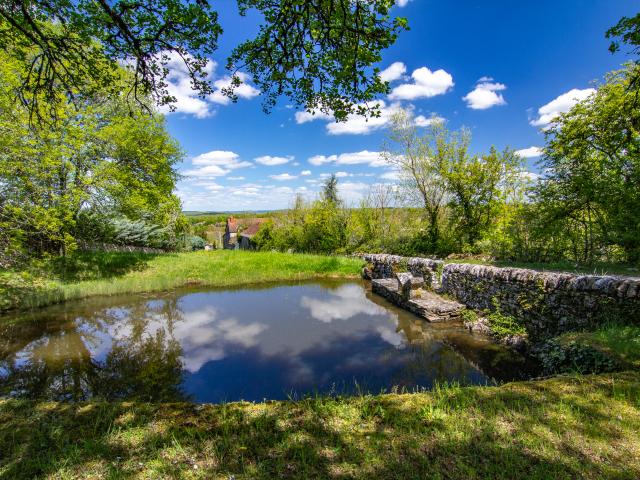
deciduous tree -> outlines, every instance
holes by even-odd
[[[86,94],[107,89],[117,94],[118,63],[130,65],[132,74],[127,91],[139,101],[151,94],[159,104],[171,104],[176,101],[167,88],[168,62],[175,54],[184,62],[194,89],[204,96],[213,92],[207,76],[207,64],[212,53],[216,51],[222,30],[217,13],[207,0],[7,0],[0,3],[0,42],[4,48],[29,64],[28,72],[19,88],[22,100],[31,107],[44,95],[51,104],[60,88],[73,98],[78,90]],[[321,110],[343,120],[352,112],[376,114],[375,106],[370,108],[363,103],[388,90],[388,85],[380,80],[373,65],[381,59],[381,50],[390,46],[407,26],[405,18],[392,18],[389,13],[394,0],[238,0],[239,14],[255,11],[262,20],[257,35],[237,46],[228,60],[228,68],[234,73],[241,69],[247,70],[264,94],[264,108],[269,111],[279,95],[286,95],[299,107],[312,111]],[[235,75],[232,85],[223,92],[235,99],[234,90],[240,83],[240,77]]]

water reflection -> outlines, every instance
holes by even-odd
[[[371,295],[361,283],[327,282],[229,291],[183,292],[93,300],[53,307],[30,316],[17,317],[0,327],[0,394],[31,398],[82,400],[94,397],[109,399],[134,399],[156,401],[194,400],[200,402],[277,399],[317,392],[350,393],[357,389],[376,392],[394,387],[430,387],[434,381],[455,381],[478,384],[487,382],[489,377],[478,368],[480,361],[471,363],[447,344],[445,337],[452,331],[464,336],[460,329],[448,330],[431,326]]]

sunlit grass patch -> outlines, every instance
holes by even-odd
[[[122,477],[145,478],[332,478],[337,475],[359,478],[393,479],[400,478],[546,478],[563,479],[640,478],[640,372],[624,372],[612,374],[555,377],[544,381],[517,382],[498,387],[464,387],[441,384],[435,391],[426,393],[307,398],[296,402],[236,403],[220,405],[111,403],[94,402],[70,407],[66,404],[0,400],[0,478],[117,478]],[[128,422],[115,422],[128,417]]]
[[[230,287],[276,281],[299,281],[325,277],[352,278],[358,276],[363,261],[345,257],[267,252],[226,251],[194,252],[156,255],[136,253],[121,253],[105,252],[83,253],[69,259],[71,266],[67,269],[58,264],[48,272],[39,272],[47,278],[31,275],[18,272],[0,272],[1,278],[14,279],[12,288],[0,288],[0,311],[15,308],[32,308],[67,300],[83,298],[96,295],[110,295],[168,290],[186,286]],[[86,271],[81,270],[86,265]]]
[[[577,332],[569,332],[559,337],[559,341],[563,343],[575,342],[581,344],[589,345],[602,351],[616,358],[628,367],[640,368],[640,326],[634,325],[626,325],[618,323],[611,323],[602,326],[593,331]]]

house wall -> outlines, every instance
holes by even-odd
[[[245,236],[240,236],[239,243],[239,248],[245,250],[250,250],[254,249],[254,247],[252,243],[250,238]]]

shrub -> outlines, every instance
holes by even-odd
[[[190,251],[203,250],[205,247],[206,243],[204,239],[199,236],[192,236],[188,238],[187,247]]]
[[[465,323],[475,323],[478,319],[478,315],[474,310],[468,309],[466,309],[462,311],[462,318]]]
[[[590,373],[601,373],[615,371],[621,367],[616,360],[603,352],[593,347],[572,341],[565,344],[553,339],[545,342],[535,348],[534,352],[534,356],[538,358],[542,366],[543,374],[547,375],[563,373],[579,372],[583,374]]]
[[[515,317],[502,313],[499,307],[499,301],[494,297],[492,300],[495,310],[487,316],[492,332],[497,338],[503,338],[515,335],[521,336],[526,334],[527,332],[524,326],[520,324],[518,320]]]

